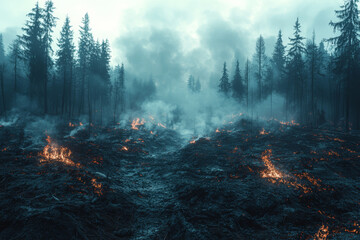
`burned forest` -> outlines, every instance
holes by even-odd
[[[0,240],[39,239],[192,239],[290,239],[301,240],[360,239],[360,85],[360,21],[359,0],[283,1],[279,0],[211,1],[122,1],[17,0],[0,2]]]

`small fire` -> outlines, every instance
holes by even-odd
[[[288,122],[280,121],[281,126],[282,125],[293,126],[300,126],[300,124],[295,122],[295,120],[290,121],[292,122]]]
[[[215,132],[217,133],[220,133],[220,130],[218,129],[217,128]]]
[[[94,177],[91,181],[92,184],[94,188],[94,193],[100,196],[103,194],[102,189],[102,185],[101,183],[97,183],[96,179]]]
[[[75,124],[74,124],[70,122],[69,123],[69,127],[75,127]]]
[[[305,179],[307,180],[315,186],[319,188],[321,187],[321,180],[319,179],[317,179],[311,176],[309,173],[305,172],[301,174],[294,174],[301,179]]]
[[[335,138],[332,140],[343,143],[344,142],[346,142],[344,140],[337,138]]]
[[[264,152],[263,152],[261,157],[267,169],[262,172],[261,175],[263,178],[267,178],[278,179],[285,177],[287,175],[282,174],[279,170],[277,170],[270,160],[270,159],[272,155],[272,151],[273,150],[269,149]]]
[[[190,140],[190,144],[195,144],[196,142],[196,140],[192,140],[191,142]]]
[[[83,126],[83,123],[81,122],[78,124],[81,126]]]
[[[305,193],[307,193],[311,192],[311,188],[297,182],[296,178],[293,177],[289,175],[283,173],[277,169],[275,167],[271,161],[270,159],[272,155],[272,151],[273,150],[269,149],[262,153],[262,154],[261,158],[267,168],[261,172],[261,177],[264,178],[268,179],[268,181],[274,184],[277,183],[281,183],[286,185],[289,187],[293,187],[296,189],[301,190]],[[309,182],[311,180],[316,181],[315,179],[308,177]],[[316,184],[319,182],[315,182]]]
[[[121,148],[121,151],[128,151],[129,150],[128,147],[124,146]]]
[[[328,226],[322,225],[321,227],[315,235],[314,238],[314,240],[326,240],[328,238],[329,234],[329,230]]]
[[[335,156],[340,157],[340,155],[336,152],[332,150],[328,152],[328,155],[331,156]]]
[[[264,128],[258,133],[261,135],[268,135],[269,133],[270,132],[266,132]]]
[[[65,164],[67,165],[80,167],[80,164],[76,164],[70,159],[71,155],[71,151],[68,149],[64,147],[60,147],[56,144],[52,142],[52,141],[49,135],[46,140],[48,143],[44,148],[42,152],[39,153],[41,163],[46,162],[44,163],[56,162],[60,162]]]
[[[143,118],[140,122],[140,118],[136,118],[138,119],[134,119],[131,124],[133,130],[139,130],[138,126],[144,125],[145,121]]]

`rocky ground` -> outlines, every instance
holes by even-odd
[[[88,127],[78,124],[55,124],[53,131],[33,131],[25,121],[19,120],[11,124],[1,125],[0,131],[0,239],[360,239],[360,135],[355,133],[348,134],[324,129],[313,130],[294,123],[238,121],[213,131],[206,137],[186,140],[176,132],[160,125],[149,128],[140,124],[121,128],[117,126],[99,127],[93,126],[89,137]]]

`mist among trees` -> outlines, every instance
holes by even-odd
[[[316,37],[316,28],[311,38],[306,38],[302,33],[301,17],[294,17],[293,34],[285,37],[279,29],[275,46],[267,45],[261,33],[256,41],[254,53],[246,62],[240,63],[238,58],[233,64],[226,59],[223,65],[212,71],[218,73],[219,82],[207,85],[207,81],[191,74],[188,79],[183,79],[183,85],[187,87],[189,93],[196,95],[210,90],[213,86],[217,86],[218,98],[233,99],[239,110],[253,116],[258,117],[262,117],[257,106],[265,107],[269,113],[266,117],[289,121],[294,120],[302,124],[317,127],[324,124],[348,130],[360,128],[360,98],[357,92],[360,86],[359,65],[360,49],[359,34],[360,26],[358,0],[345,0],[343,5],[336,10],[337,19],[329,19],[329,28],[333,28],[336,37],[319,41]],[[74,39],[74,33],[70,18],[60,19],[56,17],[56,5],[50,0],[43,7],[36,3],[29,13],[21,34],[6,48],[0,34],[0,55],[1,113],[4,117],[13,109],[22,109],[37,115],[55,115],[67,120],[76,119],[86,115],[89,123],[96,124],[115,123],[121,121],[129,112],[141,109],[142,104],[147,100],[162,95],[158,88],[162,83],[147,76],[151,80],[145,80],[130,78],[125,66],[121,62],[111,67],[111,47],[108,40],[92,34],[91,16],[84,14],[80,28],[80,39]],[[59,39],[54,39],[54,27],[60,23],[62,26]],[[265,49],[272,49],[272,54],[267,57]],[[289,44],[284,45],[284,38],[289,38]]]

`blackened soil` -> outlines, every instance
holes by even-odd
[[[142,126],[137,130],[112,127],[102,128],[92,127],[91,137],[86,129],[80,131],[72,137],[68,135],[75,127],[59,125],[54,134],[49,134],[53,142],[72,151],[71,160],[78,165],[68,165],[58,161],[41,162],[39,154],[47,144],[45,132],[38,143],[29,139],[29,133],[25,133],[25,124],[18,123],[7,127],[0,127],[0,239],[7,239],[360,239],[360,137],[355,134],[347,134],[326,130],[313,130],[297,126],[289,126],[270,122],[263,128],[260,124],[242,120],[210,134],[207,138],[201,138],[192,143],[186,142],[174,131],[162,128],[146,129]],[[279,174],[280,178],[270,174],[272,170]]]

